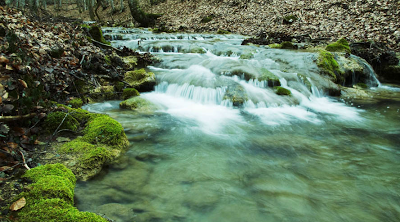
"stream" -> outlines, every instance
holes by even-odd
[[[97,213],[119,222],[163,222],[167,221],[204,222],[324,221],[399,221],[400,214],[400,87],[380,85],[372,72],[369,84],[375,96],[364,100],[347,100],[327,96],[332,83],[318,74],[318,69],[315,63],[316,53],[240,45],[244,37],[239,35],[196,34],[154,34],[145,29],[105,28],[104,33],[113,39],[112,46],[126,46],[142,52],[151,52],[159,58],[161,62],[149,67],[147,71],[155,72],[157,79],[157,84],[153,92],[143,93],[139,96],[153,104],[134,111],[119,109],[119,101],[110,101],[88,105],[83,108],[93,112],[106,113],[120,122],[125,129],[131,145],[119,162],[106,168],[94,179],[76,184],[75,196],[78,209]],[[277,95],[272,84],[259,78],[267,72],[277,77],[281,86],[291,91],[291,96]]]

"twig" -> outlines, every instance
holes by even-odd
[[[20,150],[19,153],[21,154],[23,162],[23,166],[28,170],[30,170],[29,166],[27,165],[23,154]]]
[[[21,164],[22,163],[18,163],[16,164],[1,171],[0,172],[4,172],[9,170]]]
[[[80,62],[81,66],[84,60],[85,56],[84,54]]]
[[[30,113],[30,114],[15,116],[0,116],[0,122],[6,122],[22,119],[29,118],[34,116],[38,114],[35,113]]]

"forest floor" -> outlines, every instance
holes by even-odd
[[[149,0],[140,0],[142,9],[149,13],[160,13],[164,15],[159,19],[158,25],[172,31],[205,32],[215,32],[219,30],[224,30],[235,33],[253,36],[262,33],[281,33],[294,36],[306,36],[312,39],[321,39],[329,41],[334,41],[345,36],[350,42],[371,40],[387,44],[392,50],[400,51],[400,3],[396,0],[369,1],[353,0],[330,1],[308,0],[226,0],[167,0],[156,5],[151,5]],[[100,7],[98,11],[100,19],[111,24],[133,24],[127,2],[123,3],[125,10],[121,13],[119,4],[116,0],[114,12],[111,7]],[[76,6],[72,5],[63,10],[55,13],[90,21],[89,12],[79,13]]]

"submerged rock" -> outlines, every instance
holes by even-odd
[[[126,109],[135,110],[141,112],[151,112],[161,108],[156,105],[152,103],[147,100],[140,97],[133,97],[129,99],[121,102],[119,105],[121,109]]]
[[[228,87],[223,98],[223,100],[228,100],[232,102],[234,107],[235,106],[240,107],[248,100],[248,96],[245,90],[241,85],[237,84],[236,85],[228,86]]]

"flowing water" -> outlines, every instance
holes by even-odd
[[[203,34],[153,34],[146,30],[135,29],[129,30],[109,29],[107,34],[113,37],[113,46],[127,46],[140,51],[151,51],[163,61],[147,69],[156,74],[158,83],[153,92],[142,93],[141,97],[154,104],[136,111],[120,110],[116,101],[87,105],[86,109],[95,112],[106,113],[120,122],[126,130],[131,146],[120,162],[109,167],[93,180],[78,183],[76,190],[76,201],[78,209],[103,214],[116,221],[178,221],[209,222],[314,221],[400,221],[400,107],[400,88],[384,86],[371,89],[373,97],[362,100],[344,101],[326,95],[331,83],[318,75],[318,71],[314,62],[316,55],[312,53],[273,49],[251,46],[239,46],[244,36]],[[277,76],[281,85],[292,92],[292,96],[280,96],[275,94],[273,86],[259,78],[266,70]],[[377,81],[371,72],[370,85],[378,85]]]

